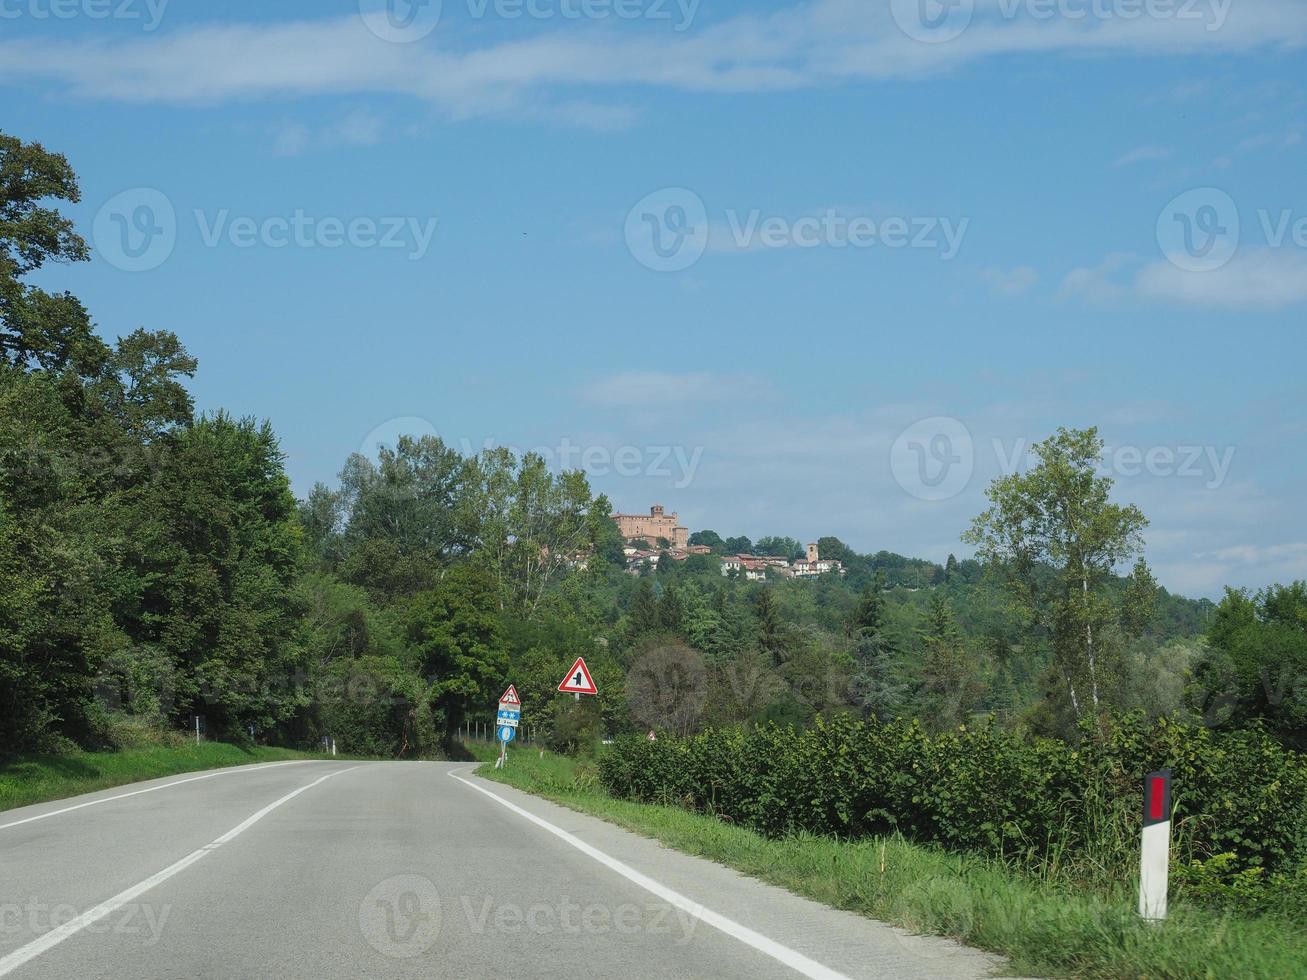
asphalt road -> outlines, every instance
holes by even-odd
[[[943,940],[915,937],[851,914],[831,910],[595,820],[470,775],[468,764],[308,762],[250,767],[160,780],[0,813],[0,978],[337,977],[793,977],[971,978],[985,976],[999,965],[995,959]]]

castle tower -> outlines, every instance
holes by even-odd
[[[811,563],[816,563],[819,559],[819,554],[818,545],[815,543],[809,543],[807,546],[807,560]]]

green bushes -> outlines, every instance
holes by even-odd
[[[1185,863],[1227,853],[1230,874],[1261,867],[1267,873],[1295,873],[1307,857],[1307,763],[1258,729],[1227,732],[1131,717],[1117,720],[1076,747],[1056,740],[1026,738],[988,725],[931,736],[914,723],[822,719],[802,733],[791,728],[723,729],[684,739],[622,739],[601,759],[600,779],[613,796],[645,802],[675,802],[775,837],[798,830],[852,839],[897,830],[913,840],[1005,857],[1045,869],[1070,864],[1112,878],[1136,866],[1143,775],[1163,767],[1173,770],[1177,860]]]

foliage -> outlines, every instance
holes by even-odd
[[[649,805],[613,798],[596,785],[592,761],[519,752],[502,771],[484,765],[479,774],[546,797],[682,851],[705,858],[825,904],[892,923],[913,933],[951,936],[970,945],[1006,954],[1011,959],[999,972],[1025,976],[1103,977],[1116,979],[1237,977],[1276,979],[1307,974],[1307,936],[1299,906],[1278,902],[1258,907],[1274,914],[1252,917],[1200,906],[1206,903],[1182,885],[1165,923],[1144,922],[1135,913],[1135,882],[1107,883],[1094,887],[1061,868],[1048,867],[1029,872],[1009,861],[915,843],[895,834],[848,840],[798,831],[781,837],[763,836],[746,827],[676,806]],[[1275,898],[1275,891],[1261,887],[1256,893],[1261,901]]]
[[[986,493],[993,506],[977,517],[963,539],[976,546],[980,559],[1005,574],[1026,621],[1047,637],[1075,718],[1102,710],[1120,674],[1111,664],[1112,648],[1104,643],[1105,626],[1119,617],[1108,600],[1115,568],[1140,550],[1146,520],[1137,507],[1109,502],[1113,481],[1095,472],[1104,447],[1096,429],[1072,430],[1061,428],[1054,436],[1032,447],[1039,464],[1025,471],[996,479]],[[1133,595],[1128,614],[1133,621],[1145,620],[1141,604],[1150,594]],[[1146,587],[1146,565],[1136,577],[1137,589]]]
[[[1288,586],[1275,586],[1257,593],[1229,589],[1217,608],[1207,635],[1208,647],[1195,670],[1194,680],[1189,692],[1190,701],[1214,723],[1230,726],[1261,720],[1287,742],[1300,748],[1307,747],[1307,582],[1297,581]]]
[[[818,719],[807,731],[770,726],[716,730],[688,738],[622,739],[601,762],[600,777],[613,796],[641,801],[681,803],[774,836],[800,831],[851,838],[898,831],[917,841],[1043,865],[1073,862],[1112,876],[1128,876],[1136,865],[1143,777],[1161,767],[1174,771],[1176,853],[1182,861],[1230,852],[1232,869],[1264,868],[1267,873],[1294,871],[1307,856],[1307,761],[1256,729],[1222,733],[1199,727],[1131,717],[1115,720],[1106,735],[1073,747],[1059,740],[1022,737],[987,724],[930,736],[918,723]]]

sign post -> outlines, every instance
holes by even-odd
[[[515,737],[521,716],[521,702],[514,685],[510,685],[499,700],[496,721],[496,735],[500,745],[500,753],[496,763],[496,769],[502,768],[506,765],[507,746]]]
[[[597,695],[598,690],[582,657],[578,657],[568,674],[559,685],[558,690],[565,693],[573,693],[579,701],[580,694]]]
[[[1144,785],[1144,806],[1140,874],[1139,915],[1146,920],[1159,921],[1166,918],[1171,830],[1171,771],[1163,770],[1147,774]]]

